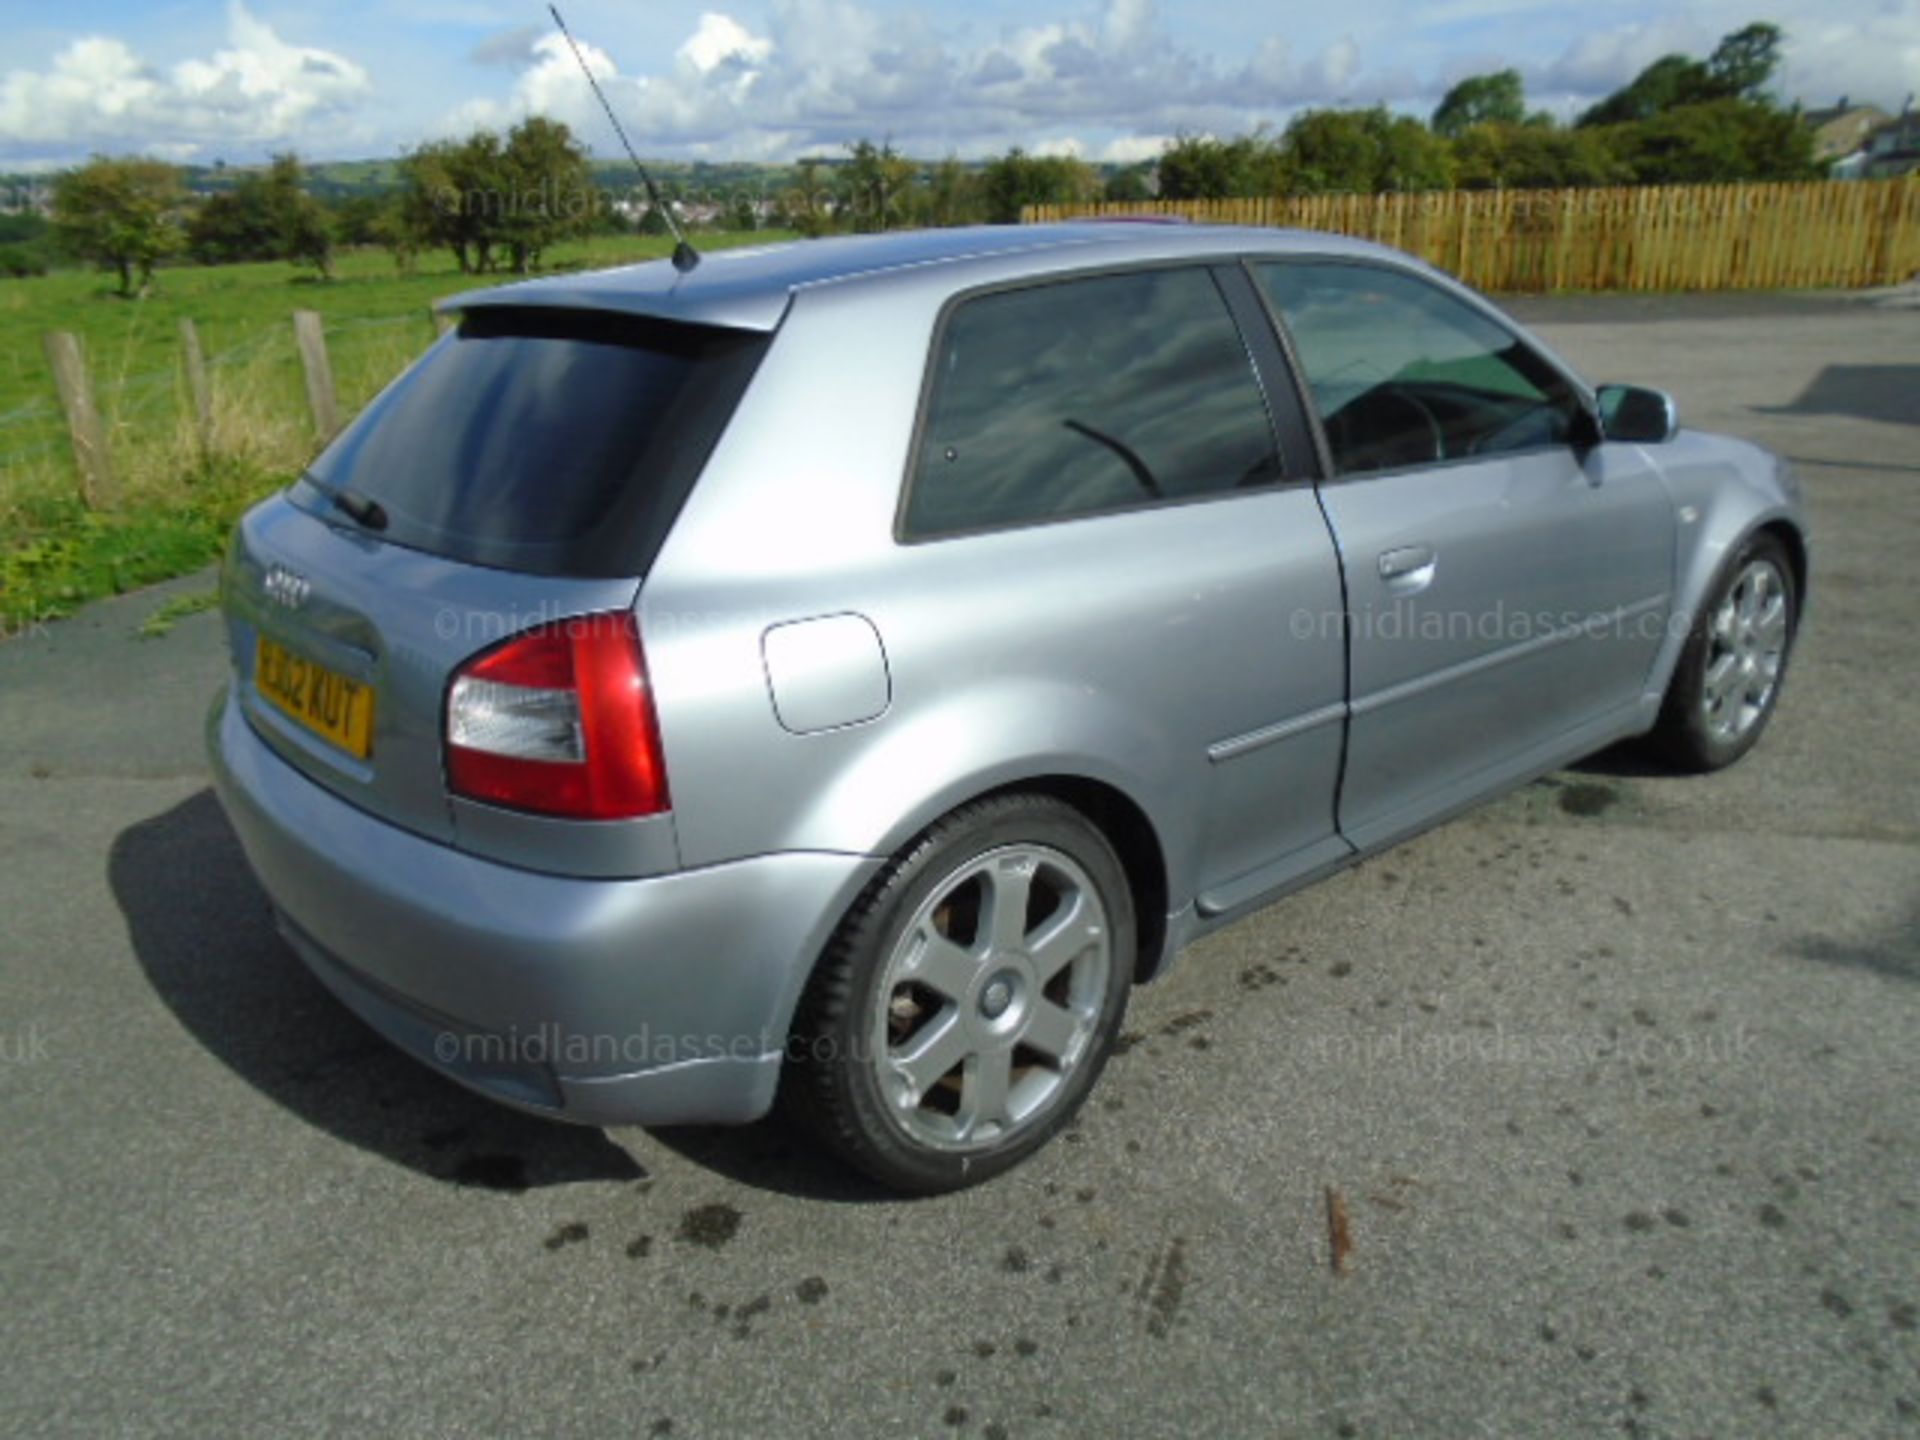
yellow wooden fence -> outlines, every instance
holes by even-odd
[[[1920,175],[1895,180],[1551,190],[1462,191],[1376,195],[1327,195],[1025,207],[1021,219],[1033,223],[1091,216],[1177,215],[1201,222],[1301,228],[1369,238],[1411,252],[1482,289],[1515,292],[1610,290],[1664,291],[1882,285],[1903,282],[1920,273]]]

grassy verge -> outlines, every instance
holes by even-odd
[[[427,345],[435,334],[427,309],[436,299],[513,277],[463,277],[445,256],[424,256],[413,274],[401,276],[382,252],[343,255],[337,281],[322,284],[287,264],[164,269],[149,297],[129,302],[114,298],[108,278],[83,271],[0,281],[0,635],[71,611],[88,600],[172,577],[216,559],[234,519],[254,500],[285,483],[316,451],[289,317],[296,308],[321,312],[342,412],[351,415]],[[44,333],[69,330],[82,338],[123,499],[112,515],[89,512],[78,500],[71,452],[41,346]],[[180,358],[179,320],[193,318],[208,357],[214,395],[213,459],[203,456],[190,416]],[[554,267],[595,267],[663,256],[667,245],[647,237],[598,237],[555,252]],[[702,237],[711,248],[792,237],[764,233]]]
[[[216,608],[219,602],[219,590],[210,588],[176,596],[157,607],[136,629],[135,633],[142,639],[155,639],[165,637],[183,619]]]

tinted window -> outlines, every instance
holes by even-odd
[[[1416,465],[1568,443],[1580,403],[1567,379],[1508,330],[1474,308],[1418,277],[1378,267],[1315,263],[1279,263],[1256,267],[1261,282],[1289,330],[1325,428],[1337,474]]]
[[[1280,474],[1273,435],[1247,350],[1210,274],[1196,268],[1099,277],[982,296],[958,306],[945,328],[906,516],[908,534],[927,535],[1068,516],[1261,484]]]
[[[379,502],[390,518],[385,537],[400,544],[479,564],[546,574],[627,576],[644,570],[733,409],[767,341],[765,336],[611,315],[502,307],[470,311],[459,327],[386,390],[315,462],[311,472],[325,485],[351,488]],[[309,485],[300,485],[295,497],[317,510],[326,504]]]

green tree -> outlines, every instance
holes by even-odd
[[[508,250],[516,273],[530,273],[547,247],[564,237],[590,230],[601,201],[585,152],[564,123],[533,115],[511,129],[495,160],[489,157],[477,163],[495,165],[504,183],[499,205],[486,207],[490,242]]]
[[[1486,124],[1521,125],[1527,116],[1523,79],[1517,70],[1509,68],[1489,74],[1467,77],[1451,87],[1433,113],[1432,131],[1448,139],[1456,139],[1471,126]]]
[[[504,222],[514,182],[508,168],[500,135],[482,129],[463,140],[433,142],[410,153],[401,163],[403,181],[401,201],[402,223],[417,246],[443,246],[452,253],[462,273],[485,273],[492,268],[493,251],[506,240]]]
[[[57,237],[67,252],[119,275],[119,294],[126,298],[146,291],[157,261],[181,249],[184,238],[179,216],[184,197],[177,168],[156,160],[97,156],[85,165],[62,175],[54,183],[52,209]]]
[[[725,227],[733,231],[750,232],[759,229],[759,218],[752,197],[744,192],[735,196],[728,204],[724,213]]]
[[[956,226],[979,222],[985,216],[984,201],[979,177],[957,158],[950,156],[931,167],[920,200],[920,219],[927,225],[939,227]]]
[[[1150,166],[1137,164],[1117,170],[1106,179],[1103,189],[1103,198],[1110,203],[1134,203],[1154,199],[1154,191],[1149,179]]]
[[[274,156],[265,180],[267,201],[281,257],[295,263],[313,265],[322,280],[332,280],[333,242],[331,219],[324,205],[306,191],[302,168],[296,155],[289,153]]]
[[[794,182],[781,196],[780,207],[786,226],[810,237],[826,234],[835,227],[835,207],[831,187],[823,172],[824,163],[820,158],[806,157],[799,161],[794,172]]]
[[[34,245],[8,242],[0,244],[0,275],[12,278],[25,278],[42,276],[48,273],[49,261],[44,248]]]
[[[1797,114],[1766,105],[1730,98],[1675,108],[1640,124],[1617,127],[1606,139],[1636,181],[1645,184],[1683,184],[1802,180],[1822,177],[1826,166],[1814,156],[1814,137]]]
[[[1182,135],[1162,154],[1159,169],[1161,197],[1169,199],[1212,199],[1274,195],[1286,188],[1287,166],[1283,152],[1260,130],[1251,134],[1225,140],[1207,136]]]
[[[1765,22],[1754,22],[1723,37],[1706,62],[1678,53],[1656,59],[1625,87],[1585,112],[1578,123],[1584,126],[1622,124],[1645,121],[1677,108],[1731,98],[1766,104],[1765,88],[1778,67],[1784,34],[1778,26]]]
[[[51,266],[51,228],[42,216],[30,209],[16,212],[0,212],[0,275],[19,277],[45,275]]]
[[[412,249],[444,246],[451,251],[462,274],[472,268],[464,236],[459,233],[453,217],[460,204],[454,177],[457,143],[450,141],[435,141],[420,146],[403,156],[399,164],[401,184],[398,200],[398,229]]]
[[[226,189],[207,197],[192,214],[186,230],[186,248],[197,262],[210,265],[276,259],[281,253],[279,232],[267,184],[258,172],[247,172]]]
[[[337,241],[341,246],[358,247],[389,244],[391,236],[392,197],[383,194],[357,193],[344,196],[331,205],[332,227]]]
[[[850,158],[838,175],[845,200],[844,212],[851,216],[855,230],[863,232],[885,230],[904,222],[916,169],[913,162],[900,155],[889,141],[878,145],[864,138],[848,146]]]
[[[1651,63],[1628,85],[1584,112],[1577,123],[1582,126],[1621,124],[1644,121],[1683,105],[1701,103],[1716,97],[1716,84],[1706,65],[1684,54],[1670,54]]]
[[[1763,99],[1765,88],[1778,67],[1784,35],[1779,26],[1765,22],[1754,22],[1724,37],[1708,60],[1707,69],[1715,87],[1723,97],[1753,100]]]
[[[1415,118],[1391,115],[1382,105],[1366,110],[1316,110],[1299,115],[1289,126],[1282,143],[1289,169],[1289,188],[1300,193],[1360,193],[1411,192],[1449,188],[1452,182],[1452,162],[1448,144]]]
[[[1463,189],[1513,188],[1518,189],[1586,187],[1626,183],[1633,178],[1632,172],[1608,144],[1607,132],[1595,129],[1565,129],[1534,123],[1519,124],[1483,124],[1470,127],[1453,142],[1454,184]]]
[[[980,177],[987,218],[991,223],[1017,223],[1023,206],[1043,204],[1073,204],[1091,201],[1101,193],[1098,174],[1084,162],[1068,156],[1035,156],[1016,147],[987,165]]]

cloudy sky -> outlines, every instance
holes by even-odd
[[[921,155],[992,153],[1012,144],[1103,159],[1136,159],[1180,131],[1238,132],[1320,103],[1380,103],[1424,112],[1457,77],[1513,64],[1524,72],[1534,102],[1564,116],[1672,49],[1704,55],[1720,35],[1756,17],[1776,20],[1790,34],[1782,90],[1817,105],[1848,95],[1894,109],[1920,85],[1920,0],[1698,0],[1685,6],[1629,0],[1589,8],[1555,0],[1364,0],[1284,5],[1231,0],[692,0],[566,0],[567,17],[643,154],[721,159],[785,158],[871,135]],[[312,159],[389,155],[422,139],[540,112],[571,122],[602,155],[615,149],[540,0],[66,0],[59,2],[0,6],[0,169],[45,169],[97,151],[144,151],[179,160],[250,162],[289,147]]]

